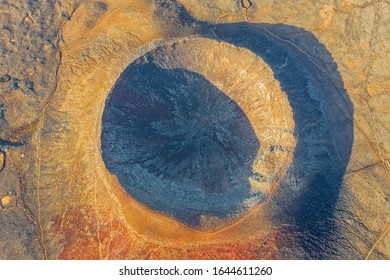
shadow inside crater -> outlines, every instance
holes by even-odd
[[[283,214],[275,217],[278,223],[285,223],[291,225],[300,235],[301,245],[305,250],[305,255],[290,254],[300,258],[334,258],[338,257],[337,246],[337,229],[334,218],[334,213],[344,173],[350,157],[353,141],[353,106],[344,86],[336,64],[328,50],[310,33],[303,29],[281,24],[260,24],[240,23],[212,25],[207,23],[201,23],[200,32],[203,36],[227,42],[239,47],[248,49],[263,59],[272,69],[276,78],[285,92],[292,108],[295,122],[295,135],[297,142],[293,160],[274,198],[274,202]]]
[[[124,71],[107,99],[103,117],[102,140],[102,149],[103,159],[109,171],[117,176],[121,184],[135,199],[153,209],[170,215],[182,222],[193,227],[199,227],[201,215],[210,215],[222,218],[239,212],[246,207],[242,205],[248,198],[263,200],[262,193],[253,194],[248,180],[251,175],[252,165],[260,147],[260,144],[247,117],[238,105],[201,75],[184,69],[164,69],[154,63],[152,58],[143,58],[133,63]]]

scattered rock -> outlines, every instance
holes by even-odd
[[[4,170],[3,169],[5,168],[5,153],[4,151],[0,151],[0,172]]]
[[[241,3],[243,8],[247,9],[251,7],[252,5],[252,1],[248,0],[242,0]]]
[[[4,106],[5,107],[3,103],[0,103],[0,118],[1,120],[4,116],[4,112],[5,110]]]
[[[1,197],[0,200],[0,209],[7,209],[12,207],[16,205],[16,196],[15,192],[11,191],[8,191],[6,195]]]
[[[9,80],[11,79],[10,75],[6,74],[4,75],[0,78],[0,81],[4,83],[5,82],[11,81]]]

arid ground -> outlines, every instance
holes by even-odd
[[[306,0],[302,1],[262,0],[104,0],[100,1],[64,0],[2,0],[0,9],[0,259],[390,259],[390,2],[386,0]]]

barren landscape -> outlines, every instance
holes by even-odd
[[[0,5],[0,78],[0,259],[390,259],[390,2],[386,0],[283,1],[279,0],[121,0],[87,1],[76,0],[42,1],[3,0]]]

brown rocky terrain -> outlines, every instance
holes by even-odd
[[[390,2],[385,0],[363,1],[358,0],[310,1],[217,0],[213,1],[194,0],[18,1],[13,0],[0,3],[1,41],[0,102],[0,259],[351,259],[390,259],[390,71]],[[138,130],[122,134],[128,127],[123,119],[117,128],[112,129],[121,113],[110,115],[108,97],[114,95],[122,80],[131,78],[133,82],[125,88],[136,93],[159,92],[164,84],[166,92],[213,92],[222,98],[214,102],[212,114],[202,113],[201,123],[183,134],[199,140],[199,146],[210,152],[190,154],[204,162],[224,143],[242,153],[213,158],[213,163],[223,158],[219,164],[204,164],[201,176],[196,177],[182,170],[191,170],[193,163],[175,159],[175,166],[166,171],[172,159],[159,155],[157,162],[147,162],[143,154],[152,151],[163,151],[146,132],[138,140],[146,146],[133,169],[110,167],[112,162],[135,160],[133,154],[142,149],[110,149],[125,138],[140,135]],[[165,137],[166,131],[182,133],[183,124],[171,117],[169,130],[156,129],[152,115],[144,115],[145,107],[134,107],[139,97],[132,95],[129,107],[121,108],[121,98],[110,111],[141,112],[137,118]],[[177,99],[173,93],[171,100],[160,101],[162,97],[152,95],[147,101],[159,108],[160,117],[175,113],[197,99]],[[222,123],[218,140],[210,144],[193,131],[209,134],[208,125],[215,119]],[[224,135],[226,121],[223,108],[233,108],[226,118],[234,124],[237,119],[251,124],[251,128],[233,129]],[[211,198],[205,207],[196,188],[199,183]],[[246,192],[225,193],[230,189],[236,190],[233,182],[246,182]],[[210,179],[215,173],[224,173],[228,169],[229,182],[222,176]],[[221,182],[221,187],[208,190],[208,182]],[[164,186],[164,192],[150,191],[147,186]],[[163,194],[171,189],[183,191],[165,198]],[[153,70],[163,78],[154,84]],[[194,189],[187,189],[183,181],[196,185]],[[225,136],[240,133],[234,141]],[[191,151],[203,150],[193,145]],[[214,199],[213,193],[224,193]],[[174,152],[185,148],[175,146]],[[122,178],[136,178],[129,182]],[[101,132],[108,131],[108,138]]]

